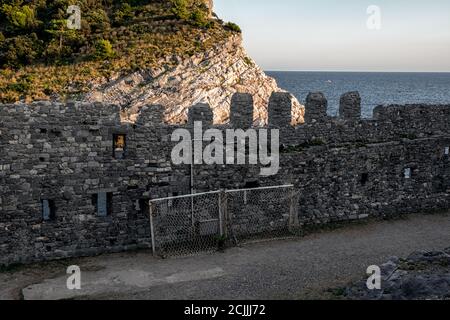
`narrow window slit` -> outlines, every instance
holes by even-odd
[[[361,176],[361,180],[360,178],[361,185],[365,185],[368,182],[369,178],[369,174],[367,173],[362,173]]]
[[[404,175],[405,179],[411,179],[412,173],[412,172],[411,168],[405,168],[404,171]]]
[[[114,134],[113,137],[113,157],[116,159],[124,159],[126,154],[126,135],[124,134]]]
[[[95,207],[96,212],[97,216],[102,217],[110,216],[112,212],[112,193],[101,192],[96,194],[92,195],[92,203]]]
[[[51,200],[45,199],[41,201],[42,207],[42,217],[44,221],[54,221],[56,217],[56,209],[54,200]]]

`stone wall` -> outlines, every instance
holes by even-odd
[[[30,105],[0,105],[0,264],[20,263],[149,247],[150,241],[147,199],[190,193],[190,165],[175,166],[171,162],[170,155],[174,143],[169,139],[173,130],[182,127],[163,124],[164,107],[160,106],[143,107],[136,123],[120,123],[120,107],[112,105],[38,102]],[[269,122],[270,128],[279,128],[282,145],[279,174],[269,177],[260,177],[260,167],[247,165],[198,165],[194,166],[195,188],[200,191],[293,183],[300,192],[299,214],[302,224],[318,223],[450,208],[450,159],[446,151],[450,144],[450,106],[407,105],[403,106],[381,106],[374,109],[374,119],[360,119],[360,99],[357,93],[345,94],[341,100],[340,117],[332,118],[326,115],[327,102],[323,94],[313,93],[308,96],[306,110],[306,124],[290,127],[291,120],[289,95],[277,93],[269,100]],[[251,96],[239,94],[233,98],[231,124],[214,127],[223,130],[233,127],[249,127],[253,116]],[[210,126],[213,116],[207,105],[199,104],[189,112],[190,119],[185,127],[190,129],[194,118]],[[103,217],[97,215],[96,198],[103,193],[108,194],[110,213]],[[114,156],[113,139],[118,135],[127,135],[123,160]],[[52,221],[43,221],[43,200],[51,201],[55,215]],[[410,170],[411,176],[405,177],[405,170]]]

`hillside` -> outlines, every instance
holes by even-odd
[[[230,95],[238,90],[254,94],[257,113],[254,119],[263,123],[268,97],[272,91],[280,91],[274,80],[268,77],[246,54],[241,44],[241,32],[238,26],[212,17],[209,10],[210,0],[142,0],[120,1],[115,0],[97,1],[92,0],[72,1],[66,0],[54,1],[38,0],[34,1],[12,0],[2,0],[0,10],[0,102],[7,103],[22,101],[28,102],[36,100],[86,100],[120,104],[123,109],[124,120],[133,120],[143,104],[161,103],[167,107],[167,121],[178,123],[183,122],[187,108],[197,102],[209,102],[214,108],[215,122],[227,122]],[[68,29],[67,24],[67,7],[75,2],[81,8],[81,29]],[[303,109],[294,98],[295,121],[302,122]]]

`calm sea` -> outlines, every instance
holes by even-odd
[[[292,93],[304,104],[308,92],[314,91],[320,91],[325,94],[329,102],[328,111],[329,115],[337,115],[340,95],[349,91],[359,91],[362,98],[362,113],[364,118],[370,118],[374,107],[381,104],[427,103],[434,104],[445,103],[450,104],[450,73],[376,73],[354,72],[272,72],[265,72],[276,79],[280,87]]]

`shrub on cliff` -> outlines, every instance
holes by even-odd
[[[172,12],[180,19],[188,19],[190,15],[189,8],[188,9],[189,4],[188,0],[171,0],[173,6],[172,8]]]
[[[231,22],[227,22],[229,23],[226,23],[224,27],[229,30],[234,32],[241,33],[242,33],[242,31],[240,27],[236,24]]]
[[[92,31],[96,32],[108,30],[110,26],[110,22],[109,18],[107,14],[103,9],[99,8],[99,9],[89,11],[88,16],[89,20],[91,21],[90,26]]]
[[[78,44],[81,42],[80,33],[76,32],[76,30],[68,29],[66,20],[62,19],[54,19],[49,22],[48,28],[44,31],[49,35],[48,41],[47,39],[46,47],[41,56],[48,61],[68,60],[73,53],[76,49]]]
[[[123,3],[119,9],[118,9],[114,12],[113,21],[115,25],[120,25],[131,20],[134,16],[133,9],[128,3]]]
[[[99,60],[104,60],[108,59],[113,58],[115,54],[112,45],[109,41],[104,39],[100,39],[96,44],[95,48],[94,59]]]
[[[17,29],[31,29],[37,26],[42,22],[36,19],[35,14],[34,8],[27,5],[20,6],[17,2],[13,2],[13,4],[3,3],[7,1],[2,1],[2,4],[0,10],[2,14],[3,18],[7,20],[11,26]]]
[[[200,9],[196,9],[191,15],[190,20],[194,26],[200,27],[203,28],[208,27],[210,26],[210,22],[207,16],[207,13],[204,11]]]
[[[34,62],[39,54],[40,53],[41,43],[34,32],[29,35],[21,35],[11,38],[4,39],[3,41],[0,41],[0,59],[4,64],[8,66],[15,67],[19,66],[23,64],[28,64]]]
[[[186,20],[192,25],[198,27],[203,28],[211,26],[211,22],[208,16],[208,8],[203,0],[171,0],[172,4],[172,12],[176,15],[178,19]]]

